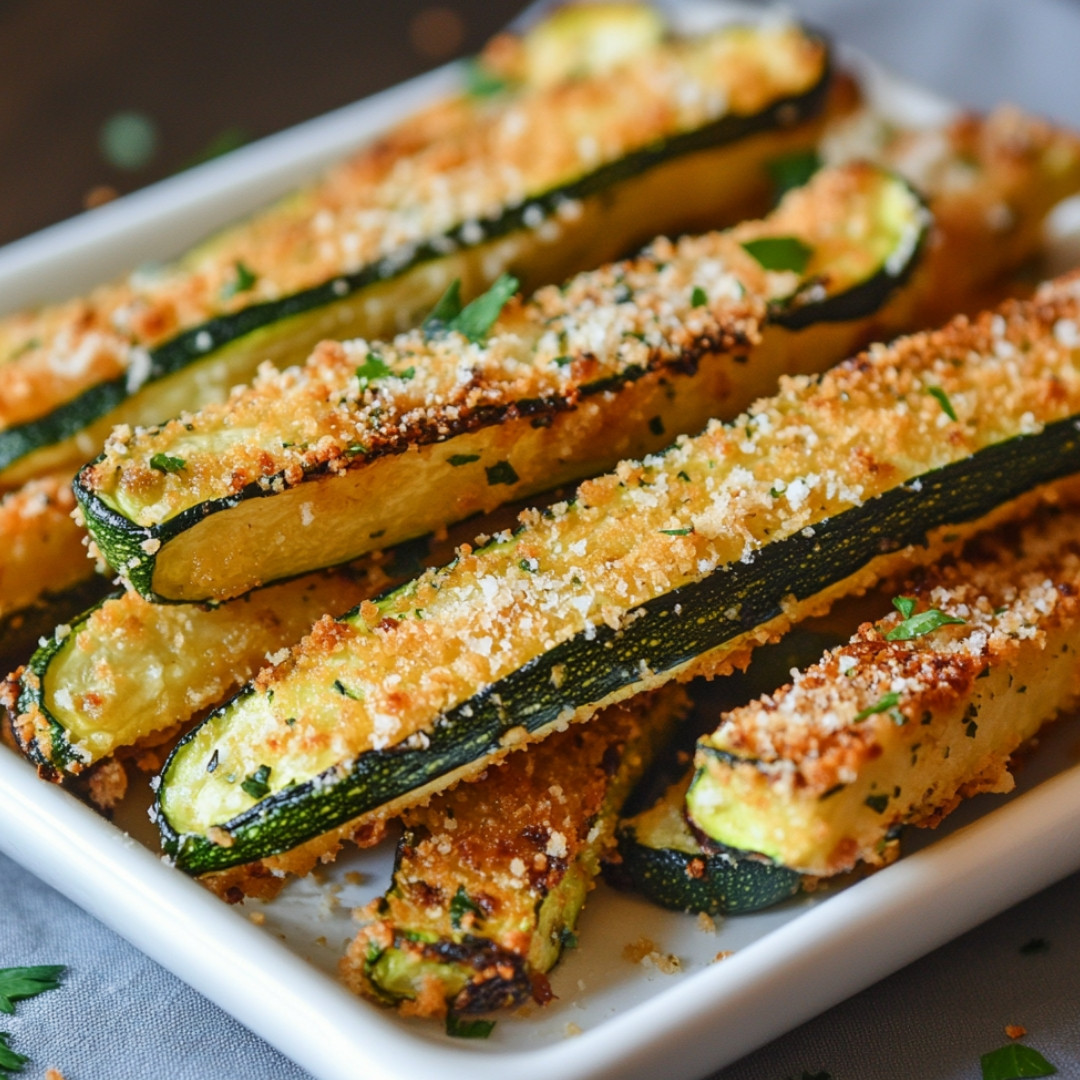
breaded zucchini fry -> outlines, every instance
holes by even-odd
[[[684,692],[672,687],[607,710],[592,723],[573,727],[490,769],[474,783],[464,784],[405,814],[391,888],[368,908],[366,922],[342,962],[342,975],[349,988],[414,1015],[484,1012],[519,1005],[533,996],[542,1003],[551,997],[545,974],[554,966],[568,940],[572,940],[579,915],[605,855],[612,850],[619,809],[655,753],[690,707]]]
[[[1012,790],[1009,757],[1047,721],[1076,704],[1080,683],[1080,513],[1071,509],[1030,521],[1019,536],[982,537],[972,555],[913,579],[894,603],[899,609],[877,622],[864,624],[848,644],[833,650],[783,688],[725,716],[715,732],[699,741],[696,778],[686,803],[697,827],[725,847],[754,851],[803,873],[824,876],[851,869],[859,861],[880,862],[886,839],[902,824],[935,824],[972,793]]]
[[[601,62],[564,77],[546,61],[506,65],[496,93],[458,96],[408,120],[310,187],[218,235],[169,266],[133,274],[79,299],[0,322],[0,489],[44,472],[78,465],[98,451],[113,424],[151,424],[224,397],[232,386],[248,381],[263,360],[284,365],[302,360],[319,340],[343,334],[382,337],[415,323],[453,278],[461,278],[467,296],[475,295],[512,264],[530,289],[621,254],[659,232],[714,227],[766,209],[768,188],[762,162],[778,152],[814,143],[830,77],[826,45],[795,26],[731,27],[688,40],[618,30],[621,21],[640,27],[640,18],[618,6],[592,15],[620,49],[591,51]],[[587,18],[578,27],[588,40],[595,36]]]
[[[460,314],[384,343],[354,342],[321,346],[303,370],[268,373],[225,403],[146,431],[116,430],[100,459],[80,472],[75,491],[99,550],[143,595],[160,601],[223,598],[400,540],[660,448],[678,433],[698,431],[712,415],[734,415],[788,371],[816,371],[858,346],[876,327],[905,325],[924,282],[889,298],[916,267],[929,219],[919,199],[904,182],[867,164],[815,176],[765,220],[675,243],[658,239],[644,255],[578,276],[499,313],[514,287],[490,293]]]
[[[1080,276],[1043,288],[1037,299],[870,350],[817,378],[784,379],[780,392],[729,424],[713,423],[701,436],[680,439],[667,451],[581,485],[574,502],[523,515],[517,533],[504,535],[339,620],[324,619],[286,661],[206,719],[180,743],[163,771],[157,810],[165,849],[188,873],[208,873],[290,848],[343,822],[391,815],[484,768],[518,741],[537,739],[628,696],[692,674],[723,672],[791,623],[887,575],[937,558],[980,528],[1025,510],[1045,485],[1080,472]],[[257,773],[265,779],[259,797],[227,780]]]

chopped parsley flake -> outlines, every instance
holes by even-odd
[[[569,365],[573,362],[573,357],[568,355],[561,355],[554,358],[553,363],[559,367],[565,367]]]
[[[233,279],[222,286],[221,293],[222,300],[228,300],[239,294],[251,290],[258,280],[258,275],[245,265],[242,261],[237,260],[234,264],[235,273]]]
[[[158,471],[166,473],[176,473],[186,467],[186,460],[182,458],[168,455],[160,452],[151,456],[149,464],[151,468]]]
[[[446,460],[451,467],[460,467],[480,460],[480,455],[474,454],[453,454]]]
[[[423,322],[422,329],[426,337],[430,338],[440,333],[445,332],[451,322],[461,313],[462,307],[460,296],[460,279],[455,279],[450,284],[432,310]]]
[[[814,250],[796,237],[762,237],[742,244],[742,248],[767,271],[791,271],[799,274],[804,273]]]
[[[1049,952],[1050,944],[1045,938],[1032,938],[1021,946],[1019,950],[1022,954],[1029,955],[1034,955]]]
[[[15,1013],[14,1002],[21,1000],[26,1000],[59,987],[59,977],[66,971],[63,965],[44,965],[42,966],[16,967],[0,969],[0,1012],[11,1014]]]
[[[567,927],[562,927],[559,934],[560,945],[564,948],[577,948],[579,943],[577,935]]]
[[[8,1043],[10,1033],[0,1031],[0,1070],[7,1072],[21,1072],[23,1065],[30,1060],[27,1056],[18,1053],[11,1049]]]
[[[519,476],[508,461],[501,461],[492,466],[485,469],[489,486],[504,485],[511,485],[518,482]]]
[[[377,379],[391,375],[392,371],[380,355],[370,351],[366,357],[364,363],[357,367],[355,374],[363,386]]]
[[[927,392],[938,401],[942,409],[951,421],[957,421],[957,416],[948,396],[942,388],[934,386],[927,388]]]
[[[981,1070],[982,1080],[1018,1080],[1056,1075],[1058,1070],[1037,1051],[1032,1048],[1019,1043],[1013,1043],[981,1056]]]
[[[660,533],[672,536],[683,536],[691,534],[693,531],[693,527],[685,527],[687,528],[665,529],[658,530]]]
[[[452,1013],[448,1013],[446,1020],[446,1031],[449,1036],[461,1038],[474,1038],[485,1039],[489,1037],[495,1026],[495,1021],[479,1019],[473,1020],[464,1020]]]
[[[913,597],[894,597],[893,604],[902,616],[902,621],[885,635],[886,641],[905,641],[926,635],[945,625],[964,625],[966,620],[946,614],[936,607],[917,614],[913,614],[916,601]]]
[[[445,332],[456,331],[473,343],[482,344],[508,301],[518,290],[519,282],[513,276],[503,273],[487,291],[463,308],[460,301],[460,282],[455,279],[423,324],[423,331],[428,338]]]
[[[352,690],[347,687],[339,680],[335,679],[332,685],[333,689],[340,694],[353,700],[359,701],[363,701],[363,694]]]
[[[460,929],[464,918],[467,913],[471,913],[478,920],[483,918],[484,913],[480,905],[469,896],[464,887],[460,886],[450,901],[449,910],[451,924],[454,929]]]
[[[506,90],[509,85],[505,79],[485,66],[474,58],[467,65],[464,71],[465,91],[468,96],[475,98],[485,98],[493,96]]]
[[[248,777],[241,784],[241,789],[252,798],[258,800],[264,798],[270,791],[268,780],[271,773],[271,766],[262,764]]]
[[[854,718],[854,722],[859,722],[867,718],[872,715],[884,713],[894,708],[899,704],[900,696],[898,692],[890,692],[885,694],[875,703],[865,708],[856,714]]]
[[[766,163],[766,169],[773,183],[777,200],[789,190],[802,186],[820,169],[822,162],[816,151],[808,150],[777,157]]]
[[[650,419],[648,425],[650,430],[654,435],[659,436],[664,434],[665,430],[661,416],[655,416]]]
[[[691,295],[691,305],[695,308],[706,306],[708,299],[706,292],[700,286],[694,286]]]
[[[889,800],[889,796],[885,793],[874,795],[870,795],[864,800],[865,804],[879,814],[884,813],[887,808]]]

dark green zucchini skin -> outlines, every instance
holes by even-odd
[[[123,568],[134,589],[157,604],[183,602],[156,592],[153,585],[155,561],[146,555],[144,544],[153,540],[164,546],[211,515],[232,509],[249,500],[275,496],[273,484],[251,482],[235,493],[199,503],[154,526],[139,526],[107,504],[93,489],[86,476],[102,455],[75,476],[74,493],[97,545],[113,568]],[[868,278],[840,292],[814,299],[807,287],[784,301],[771,305],[766,321],[794,332],[822,323],[854,321],[867,318],[884,307],[894,292],[905,284],[920,265],[931,230],[932,216],[922,197],[898,175],[892,179],[906,188],[916,200],[922,219],[907,258],[895,271],[883,263]],[[563,398],[539,398],[486,408],[482,414],[456,426],[452,420],[436,430],[421,431],[415,445],[448,439],[469,427],[496,426],[513,416],[532,417],[536,425],[572,406]],[[617,375],[601,378],[580,387],[581,398],[616,392],[649,373],[645,366],[631,365]],[[701,357],[690,355],[667,368],[673,375],[693,376],[697,371]],[[380,447],[365,456],[366,464],[395,449]],[[322,464],[310,470],[311,477],[328,472],[328,467]]]
[[[364,752],[346,765],[272,794],[223,825],[233,839],[229,847],[217,845],[201,834],[177,834],[162,810],[162,791],[168,786],[171,766],[193,737],[191,732],[177,745],[164,768],[155,806],[164,851],[188,874],[205,874],[279,853],[419,789],[478,757],[500,753],[502,735],[512,726],[543,734],[569,712],[629,695],[643,685],[642,666],[656,674],[673,672],[782,614],[785,598],[806,599],[845,579],[883,553],[924,543],[930,529],[975,521],[1042,484],[1080,472],[1080,413],[1046,425],[1040,432],[1003,440],[817,523],[812,537],[801,533],[761,548],[751,562],[725,564],[692,584],[656,597],[634,610],[617,633],[605,624],[567,640],[435,719],[427,749],[398,747]],[[203,722],[210,723],[230,707],[228,703]],[[256,692],[249,686],[234,701]]]
[[[486,243],[527,227],[524,221],[539,209],[546,218],[564,202],[586,199],[675,158],[731,143],[764,131],[792,126],[815,116],[823,109],[831,80],[831,58],[827,55],[820,81],[803,94],[779,98],[761,112],[750,116],[726,115],[702,127],[630,153],[558,188],[536,195],[520,205],[503,209],[498,215],[459,225],[427,241],[401,249],[352,273],[337,275],[331,280],[281,299],[254,304],[237,312],[208,320],[150,350],[150,372],[142,387],[211,358],[217,350],[269,325],[337,303],[371,285],[391,280],[424,263],[444,257],[447,252],[471,246],[465,238],[479,224]],[[71,437],[121,405],[128,397],[126,374],[115,379],[95,385],[43,417],[0,431],[0,471],[35,451]]]
[[[746,856],[736,857],[725,854],[692,854],[673,848],[652,846],[631,827],[619,832],[618,849],[622,860],[618,872],[633,889],[657,905],[670,910],[721,916],[753,912],[779,903],[797,894],[801,886],[801,875],[785,867]]]

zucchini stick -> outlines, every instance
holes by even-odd
[[[893,604],[899,609],[874,623],[864,623],[848,644],[833,650],[774,693],[724,715],[717,730],[700,741],[688,809],[699,829],[725,847],[756,852],[803,873],[824,876],[852,869],[857,862],[881,863],[889,838],[901,824],[936,824],[966,797],[979,792],[1012,790],[1009,757],[1047,721],[1076,704],[1080,683],[1080,511],[1071,510],[1037,517],[1017,537],[1004,534],[981,538],[967,557],[909,581]]]
[[[1034,300],[871,349],[818,378],[784,379],[779,393],[729,424],[714,423],[697,438],[682,438],[665,452],[581,485],[573,502],[522,515],[519,531],[500,535],[478,549],[462,548],[456,561],[336,620],[323,619],[290,658],[211,715],[179,744],[163,771],[157,810],[165,850],[188,872],[202,874],[282,851],[343,822],[391,815],[486,767],[517,743],[541,738],[618,700],[678,678],[728,671],[755,645],[888,574],[938,558],[977,530],[1025,510],[1047,485],[1080,472],[1080,275],[1047,285]],[[239,782],[258,771],[266,783],[257,798]]]
[[[542,1004],[552,996],[546,976],[574,935],[577,920],[604,856],[612,850],[619,809],[655,753],[690,707],[684,692],[672,687],[603,712],[593,723],[566,730],[525,753],[514,754],[473,783],[464,784],[405,814],[391,888],[366,909],[366,922],[342,961],[342,976],[350,988],[412,1015],[483,1012],[519,1005],[532,996]]]
[[[105,558],[142,594],[154,600],[202,600],[234,596],[260,584],[352,558],[466,516],[658,449],[679,433],[698,430],[718,411],[732,416],[788,370],[814,371],[863,343],[871,327],[909,322],[912,294],[889,298],[916,266],[930,219],[918,198],[903,181],[866,163],[819,174],[766,219],[675,243],[660,239],[639,257],[579,275],[499,314],[514,286],[499,286],[452,319],[445,315],[389,343],[322,344],[302,371],[269,372],[225,403],[146,431],[116,430],[99,460],[81,471],[75,489],[89,529]]]
[[[70,517],[75,507],[70,474],[42,477],[0,498],[0,658],[15,656],[20,649],[32,648],[38,636],[76,614],[108,589],[107,579],[96,577],[94,563],[87,558],[85,534]]]
[[[657,802],[642,812],[620,822],[617,830],[618,862],[609,869],[617,884],[627,884],[658,905],[671,910],[706,913],[711,916],[747,913],[782,902],[800,891],[802,875],[765,859],[706,848],[693,833],[686,817],[686,793],[693,775],[689,773],[669,787]]]
[[[269,659],[279,658],[325,614],[338,615],[412,577],[423,565],[437,565],[451,557],[455,545],[448,539],[425,539],[395,550],[375,553],[335,571],[315,573],[256,591],[236,601],[218,605],[154,605],[132,592],[115,593],[48,633],[28,662],[9,677],[0,698],[17,722],[13,725],[20,746],[45,778],[62,782],[81,776],[89,767],[121,750],[159,744],[204,710],[219,703],[254,676]]]
[[[0,325],[0,488],[13,486],[43,471],[76,466],[98,451],[114,424],[147,424],[225,397],[231,386],[248,381],[265,359],[283,366],[301,360],[320,339],[340,334],[384,336],[415,323],[452,279],[461,278],[466,295],[475,295],[513,263],[532,288],[642,244],[654,232],[714,227],[766,209],[769,188],[762,163],[777,153],[813,145],[830,78],[825,44],[792,25],[727,28],[688,40],[629,33],[611,65],[592,71],[586,55],[581,70],[553,80],[543,76],[544,62],[506,70],[498,93],[458,95],[412,118],[329,173],[323,180],[205,242],[172,265],[141,271],[74,301],[11,317]],[[621,5],[594,12],[608,40],[618,39],[621,20],[640,28],[640,17]],[[503,37],[497,50],[505,60],[515,43]],[[588,17],[577,27],[591,41]]]

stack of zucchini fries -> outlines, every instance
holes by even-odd
[[[548,979],[602,867],[663,906],[717,915],[749,911],[790,897],[815,880],[895,858],[902,825],[936,823],[970,793],[1010,789],[1009,757],[1080,692],[1080,275],[1026,287],[1017,275],[1039,255],[1047,213],[1080,188],[1080,139],[1013,110],[917,129],[877,115],[819,37],[792,23],[729,26],[681,38],[645,5],[614,3],[562,8],[520,35],[500,35],[470,67],[464,91],[408,120],[316,183],[170,263],[0,325],[0,653],[14,669],[1,690],[6,736],[40,771],[108,811],[124,799],[130,777],[151,771],[163,853],[227,900],[269,896],[351,843],[376,844],[396,817],[403,825],[391,887],[369,907],[341,968],[350,988],[411,1015],[446,1017],[452,1033],[485,1034],[489,1023],[460,1018],[552,997]],[[727,676],[796,624],[869,589],[886,598],[877,617],[782,686],[710,720],[688,771],[653,805],[622,819],[625,802],[688,724],[687,680]]]

